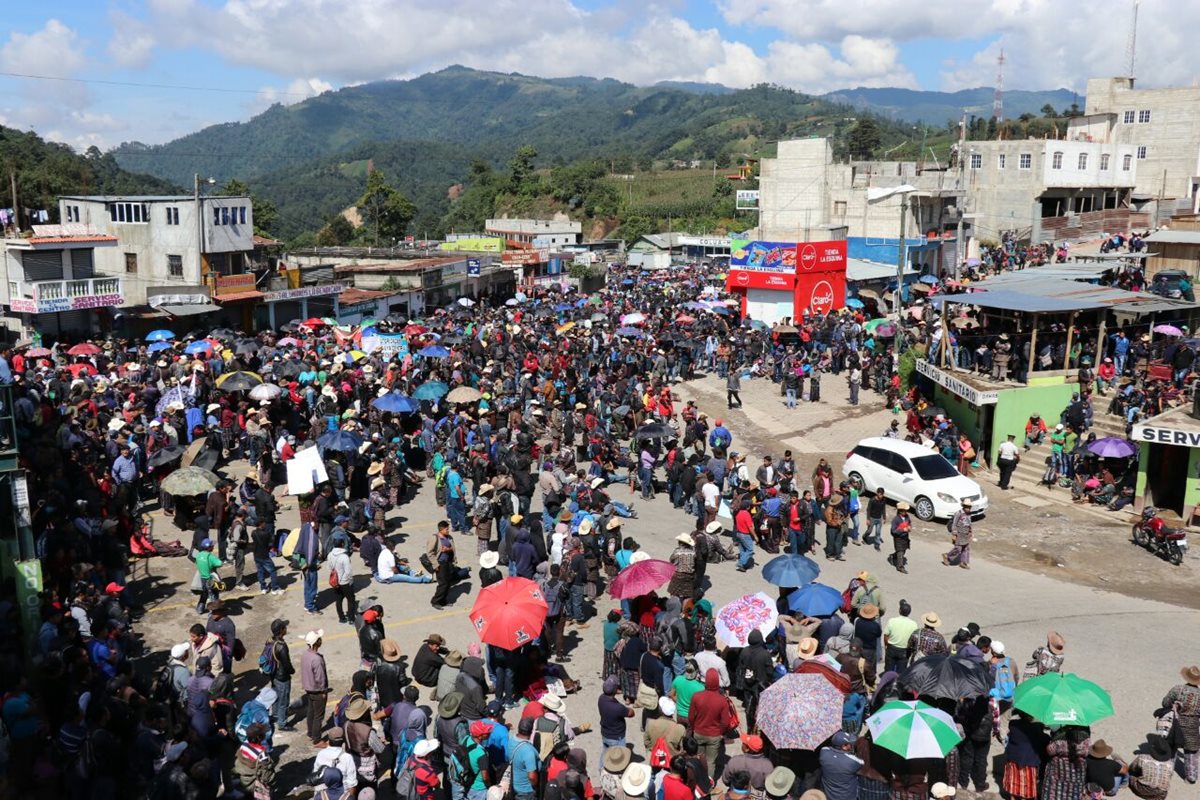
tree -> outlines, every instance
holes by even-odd
[[[852,158],[867,159],[871,157],[875,150],[879,148],[882,140],[880,132],[874,120],[865,118],[857,121],[847,134],[847,147]]]
[[[1059,116],[1058,112],[1054,108],[1051,104],[1047,103],[1041,109],[1041,114],[1046,118],[1055,118]]]
[[[316,240],[317,246],[328,247],[344,246],[352,240],[355,232],[353,225],[341,214],[335,214],[317,234]]]
[[[416,207],[399,190],[387,183],[385,176],[379,169],[369,173],[365,192],[356,205],[363,217],[365,224],[371,226],[373,242],[377,247],[381,236],[385,239],[398,239],[403,237],[410,222],[416,214]]]
[[[536,149],[531,145],[520,145],[508,163],[511,191],[517,194],[529,189],[534,171],[534,163],[538,154]]]

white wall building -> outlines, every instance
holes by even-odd
[[[99,274],[122,277],[127,305],[146,304],[146,289],[154,287],[204,284],[212,276],[236,275],[245,272],[248,255],[253,248],[253,217],[250,197],[244,196],[201,197],[183,196],[66,196],[59,199],[61,218],[65,223],[79,223],[98,233],[117,236],[117,246],[96,251],[95,271]]]
[[[486,220],[485,231],[487,235],[505,238],[511,246],[529,248],[549,248],[580,243],[582,239],[582,226],[580,222],[571,221],[566,215],[559,213],[549,220],[500,218]]]

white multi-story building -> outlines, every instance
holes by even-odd
[[[559,213],[549,220],[535,219],[518,219],[502,218],[486,220],[485,230],[488,235],[505,239],[511,247],[523,249],[552,248],[560,246],[579,244],[582,238],[582,226],[580,222],[571,221],[566,215]]]
[[[245,196],[192,197],[185,196],[66,196],[59,199],[61,219],[66,224],[82,224],[98,234],[117,237],[117,246],[96,251],[95,273],[123,279],[126,304],[139,305],[147,303],[147,290],[165,287],[211,285],[215,289],[219,279],[244,274],[248,265],[248,257],[253,248],[254,223],[250,198]]]

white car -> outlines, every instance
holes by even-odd
[[[936,518],[947,519],[960,509],[962,499],[972,500],[972,516],[982,514],[988,508],[988,498],[977,482],[963,475],[939,453],[921,445],[895,438],[873,437],[861,441],[847,456],[842,471],[847,480],[861,482],[864,497],[882,487],[887,498],[894,501],[907,501],[918,518],[927,521]]]

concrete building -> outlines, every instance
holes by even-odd
[[[1004,231],[1015,231],[1019,237],[1036,241],[1077,238],[1068,231],[1072,221],[1089,221],[1104,211],[1118,213],[1108,215],[1110,227],[1097,230],[1128,230],[1139,166],[1134,146],[1076,139],[1066,140],[967,141],[963,159],[968,212],[980,238],[998,240]]]
[[[1182,270],[1192,277],[1193,282],[1200,280],[1200,216],[1174,217],[1168,225],[1150,234],[1146,239],[1147,248],[1150,254],[1146,260],[1146,275],[1151,276],[1163,270]]]
[[[1200,188],[1200,86],[1150,89],[1135,88],[1134,78],[1096,78],[1088,81],[1084,116],[1070,121],[1068,139],[1080,137],[1093,141],[1134,147],[1138,176],[1135,193],[1145,199],[1183,199],[1165,214],[1160,208],[1160,217],[1169,216],[1171,210],[1196,212]]]
[[[50,340],[62,334],[91,335],[107,328],[113,321],[112,312],[126,303],[122,277],[96,276],[97,251],[116,249],[118,237],[99,233],[81,224],[35,226],[31,236],[5,239],[2,245],[5,277],[0,293],[8,312],[2,324],[18,338],[28,338],[38,333]]]
[[[582,226],[580,222],[573,222],[564,214],[558,213],[551,219],[518,219],[502,218],[485,220],[485,233],[490,236],[495,236],[506,240],[508,247],[518,249],[550,248],[581,243],[582,235]]]
[[[835,163],[831,143],[822,137],[778,142],[776,158],[761,159],[759,179],[759,223],[754,238],[766,241],[798,242],[838,238],[829,232],[844,228],[850,258],[895,265],[898,257],[901,207],[906,202],[905,245],[910,261],[934,269],[953,263],[953,240],[943,253],[943,242],[957,228],[956,203],[961,193],[956,185],[958,176],[943,169],[923,169],[915,162],[863,162]],[[869,203],[867,189],[899,187],[907,183],[918,190],[908,195],[907,203],[900,194]]]
[[[242,276],[247,271],[255,245],[251,199],[245,196],[198,197],[181,196],[67,196],[59,198],[60,218],[68,223],[84,225],[98,234],[115,237],[118,246],[96,250],[95,273],[122,278],[126,303],[132,305],[147,304],[147,289],[154,287],[212,285],[214,296],[220,295],[216,277]],[[254,289],[252,277],[250,284],[225,287],[243,294]]]

